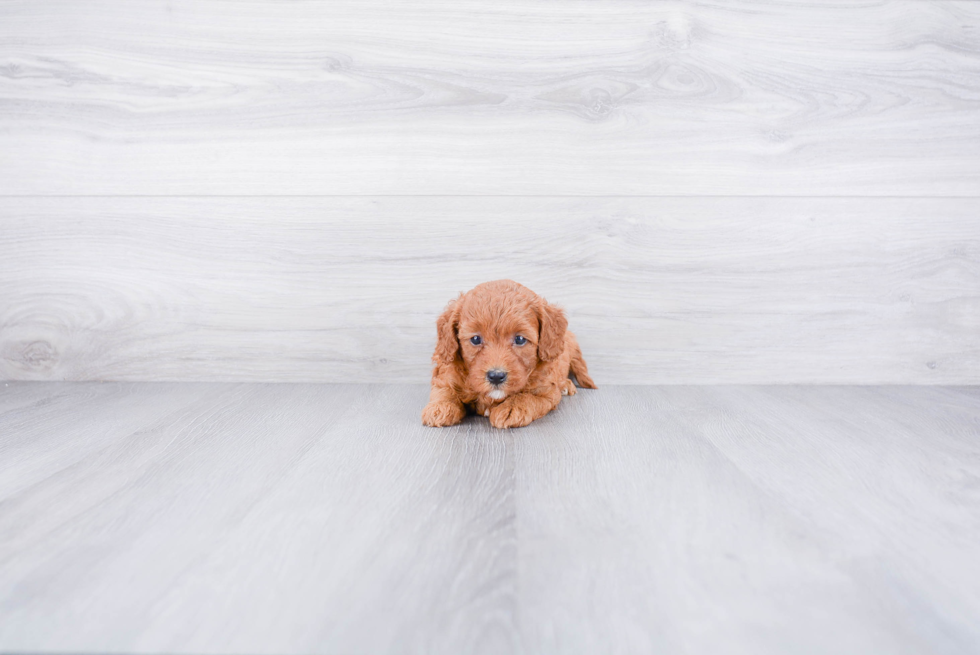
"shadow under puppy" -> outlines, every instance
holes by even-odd
[[[468,408],[479,415],[487,416],[494,427],[505,428],[525,426],[548,413],[558,405],[563,395],[575,395],[576,388],[569,376],[573,374],[581,387],[595,388],[575,336],[567,328],[567,320],[562,310],[548,303],[528,288],[509,280],[483,283],[452,301],[437,321],[437,343],[432,359],[434,365],[429,402],[422,413],[423,424],[436,427],[455,425],[462,420]]]

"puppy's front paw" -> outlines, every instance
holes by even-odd
[[[527,425],[535,419],[530,409],[520,403],[507,401],[490,409],[489,419],[492,426],[498,428],[503,428],[522,427]]]
[[[434,427],[444,427],[454,425],[460,422],[465,415],[465,410],[462,405],[449,402],[430,402],[424,409],[422,415],[422,422],[426,425]]]

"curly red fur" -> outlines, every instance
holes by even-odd
[[[565,313],[522,285],[508,279],[482,284],[452,300],[437,321],[437,343],[432,359],[434,365],[430,399],[422,414],[423,423],[432,426],[449,426],[460,422],[468,410],[489,418],[492,425],[499,428],[524,426],[554,409],[564,395],[575,395],[576,388],[569,376],[573,374],[581,387],[597,388],[589,374],[575,336],[568,330]],[[506,372],[506,381],[494,386],[486,375],[491,369]],[[477,346],[470,341],[475,336],[480,338]],[[523,337],[527,343],[520,344],[518,337]]]

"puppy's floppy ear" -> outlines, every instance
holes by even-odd
[[[563,310],[548,303],[542,298],[536,307],[538,315],[540,328],[539,334],[538,355],[541,361],[551,361],[557,358],[562,354],[564,347],[564,339],[567,326],[567,320]]]
[[[437,341],[432,361],[451,365],[455,360],[459,351],[458,335],[457,334],[460,316],[460,310],[462,295],[450,302],[446,309],[437,320]]]

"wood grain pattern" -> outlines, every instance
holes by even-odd
[[[138,383],[7,383],[0,390],[0,651],[231,653],[467,652],[972,653],[980,647],[980,563],[975,556],[980,508],[980,397],[975,389],[932,387],[609,387],[580,393],[528,428],[498,432],[477,416],[452,429],[427,429],[418,422],[427,394],[425,385],[361,385]]]
[[[480,282],[509,276],[566,308],[598,383],[980,383],[980,199],[606,198],[399,198],[308,198],[0,199],[0,378],[48,380],[179,380],[427,382],[436,317],[450,297]]]
[[[696,3],[619,0],[530,3],[507,0],[435,0],[401,3],[366,0],[226,3],[219,0],[5,2],[0,4],[0,193],[7,195],[419,194],[688,195],[977,195],[980,177],[980,3],[964,0],[827,3],[818,1]]]
[[[414,405],[425,396],[421,387],[385,387],[63,384],[64,401],[0,418],[4,488],[0,489],[0,649],[105,652],[348,652],[352,643],[358,652],[479,652],[494,636],[513,638],[513,462],[511,438],[467,428],[434,436],[421,427]],[[34,443],[33,458],[16,455],[25,443]],[[141,426],[127,423],[138,414],[145,418]],[[254,605],[243,615],[240,600]]]
[[[521,570],[520,618],[527,652],[630,652],[821,653],[920,652],[971,653],[980,646],[980,568],[974,555],[977,524],[976,474],[980,460],[979,400],[942,388],[770,387],[626,387],[584,396],[582,403],[567,405],[565,418],[517,442]]]

